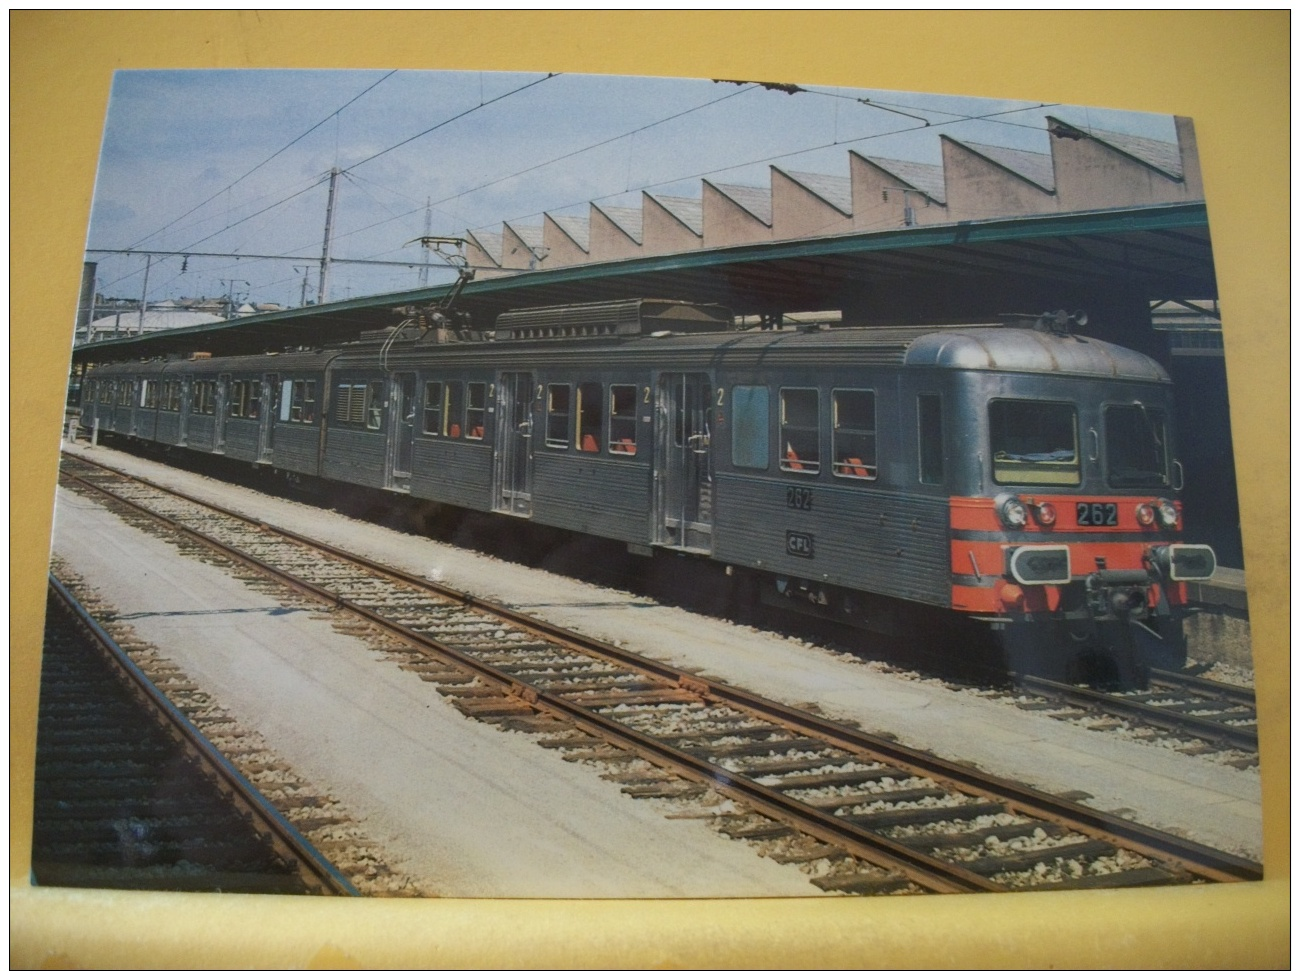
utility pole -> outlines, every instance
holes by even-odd
[[[235,316],[234,311],[234,287],[236,283],[241,283],[246,286],[251,287],[250,281],[232,280],[221,280],[220,282],[227,285],[227,319],[231,319]]]
[[[309,283],[310,272],[312,268],[311,264],[302,266],[294,266],[294,272],[302,274],[300,301],[299,306],[304,308],[307,304],[307,290]]]
[[[320,265],[320,281],[317,298],[317,304],[325,304],[328,300],[328,288],[334,216],[337,196],[336,191],[340,169],[336,166],[331,169],[329,186],[322,255]]]
[[[149,273],[152,259],[152,255],[147,255],[146,260],[146,265],[139,310],[138,334],[143,335],[143,320],[147,302],[147,294]]]
[[[423,248],[424,258],[424,263],[419,272],[419,282],[421,287],[427,286],[429,269],[430,255],[429,248]],[[431,197],[426,196],[426,208],[424,224],[424,237],[427,238],[431,236]]]

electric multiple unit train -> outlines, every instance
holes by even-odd
[[[1001,642],[1014,669],[1064,676],[1092,666],[1123,682],[1140,681],[1150,660],[1176,664],[1184,655],[1185,581],[1206,580],[1216,569],[1211,547],[1180,542],[1182,469],[1173,450],[1171,381],[1156,362],[1133,350],[1071,333],[1063,314],[1018,326],[739,329],[724,309],[655,299],[512,311],[500,316],[491,335],[413,323],[337,347],[250,356],[125,362],[95,367],[83,385],[83,423],[109,433],[226,457],[288,473],[362,486],[625,542],[636,552],[711,560],[751,595],[886,632],[956,629]]]

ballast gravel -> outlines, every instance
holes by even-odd
[[[1258,774],[1069,725],[965,689],[869,663],[785,637],[651,602],[647,599],[533,569],[162,466],[102,448],[75,445],[68,448],[271,522],[569,627],[709,677],[715,677],[789,704],[809,707],[943,757],[1008,774],[1051,792],[1086,792],[1091,804],[1258,860],[1262,848]],[[68,522],[61,509],[70,496],[62,492],[56,516],[56,546],[72,562],[101,544],[84,542],[95,528]],[[517,741],[531,758],[553,766],[561,761],[539,750],[530,739],[488,729],[493,746],[508,748]],[[119,562],[102,577],[108,587],[140,586],[141,576],[123,577]],[[362,699],[378,691],[369,668],[349,686]],[[621,895],[604,880],[596,895]],[[637,811],[656,812],[646,803],[623,800]],[[762,760],[728,760],[734,769]],[[323,664],[332,652],[322,651],[311,662]],[[171,567],[154,567],[153,583]]]

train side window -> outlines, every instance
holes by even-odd
[[[305,389],[304,382],[300,381],[294,381],[292,385],[290,412],[290,421],[297,423],[301,423],[303,419],[302,415],[303,411],[304,393]]]
[[[733,386],[732,391],[732,464],[739,468],[766,470],[769,466],[769,389],[765,386]]]
[[[582,383],[578,388],[577,410],[578,414],[578,436],[579,450],[583,452],[599,452],[601,448],[601,439],[603,418],[602,409],[602,385],[598,383]]]
[[[610,390],[610,420],[609,451],[616,454],[629,455],[636,455],[636,393],[637,389],[635,385],[611,385]]]
[[[566,384],[550,384],[547,391],[547,419],[545,443],[548,448],[567,449],[570,443],[571,387]]]
[[[832,393],[833,415],[832,426],[833,474],[837,476],[873,480],[877,477],[875,392],[868,390],[837,390]]]
[[[365,427],[372,430],[381,428],[383,413],[385,405],[384,390],[384,383],[380,381],[371,381],[367,387],[366,394]]]
[[[486,404],[486,384],[482,382],[470,382],[467,386],[466,413],[466,438],[472,440],[482,440],[484,436]]]
[[[247,382],[241,380],[233,381],[230,387],[227,416],[235,419],[243,417]]]
[[[445,433],[446,437],[457,439],[462,438],[462,424],[464,420],[464,389],[461,381],[447,383],[446,406],[444,411]]]
[[[815,389],[781,389],[780,396],[781,428],[781,447],[780,468],[785,471],[816,475],[820,468],[819,441],[820,412],[819,405],[819,392]]]
[[[937,394],[918,394],[917,399],[919,472],[920,482],[927,484],[942,484],[944,480],[944,453],[941,396]]]
[[[366,384],[341,383],[336,388],[335,413],[335,422],[342,424],[363,424],[366,419]],[[300,408],[302,401],[303,390],[301,381],[286,382],[286,392],[293,397],[281,404],[287,420],[298,422],[302,420]]]
[[[143,383],[144,387],[142,392],[143,406],[150,409],[156,409],[158,405],[158,382],[154,380],[150,380],[146,379]]]
[[[245,417],[252,419],[260,419],[261,412],[262,383],[260,379],[253,379],[246,382],[246,396]]]
[[[304,389],[301,416],[301,421],[305,423],[315,423],[317,419],[316,380],[303,381]]]
[[[428,382],[425,386],[422,426],[423,434],[436,437],[442,434],[442,418],[444,398],[444,391],[442,382]]]

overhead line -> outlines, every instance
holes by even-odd
[[[1057,106],[1055,102],[1029,108],[1023,107],[994,112],[979,116],[969,116],[879,133],[841,141],[837,139],[823,145],[808,147],[692,174],[685,175],[638,186],[636,190],[625,190],[574,202],[548,206],[542,210],[501,220],[501,222],[523,219],[587,202],[597,202],[626,194],[630,191],[642,191],[677,182],[705,177],[732,170],[835,147],[852,145],[862,142],[925,128],[935,128],[970,121],[988,120],[1000,115]]]
[[[434,207],[520,176],[555,163],[601,147],[727,100],[756,89],[751,86],[649,123],[640,127],[617,135],[504,176],[455,193],[429,204]],[[413,214],[425,208],[423,205],[417,208],[368,225],[344,234],[340,238],[355,234]]]
[[[347,167],[343,171],[348,172],[401,147],[474,112],[558,76],[556,72],[519,87],[459,113],[423,131],[409,137],[362,160]]]
[[[169,223],[132,244],[131,249],[174,225],[230,189],[326,123],[397,72],[392,70],[315,124],[232,182]]]

